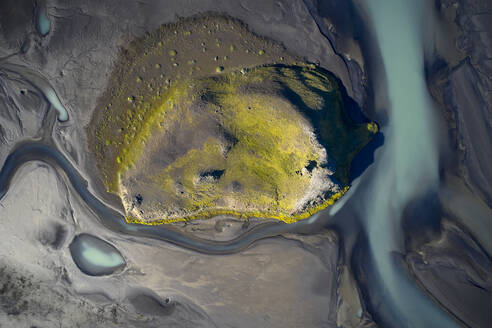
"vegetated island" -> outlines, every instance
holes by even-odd
[[[180,20],[176,23],[164,25],[157,30],[133,41],[121,51],[105,91],[87,128],[89,146],[108,192],[116,193],[121,197],[129,222],[147,224],[171,223],[226,214],[241,218],[253,217],[274,218],[289,223],[304,219],[334,203],[349,188],[349,171],[351,160],[371,139],[378,129],[375,123],[355,124],[345,110],[337,78],[316,65],[306,63],[287,52],[281,44],[255,35],[240,21],[226,16],[208,14]]]

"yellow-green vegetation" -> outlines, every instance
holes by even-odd
[[[178,22],[163,25],[158,29],[132,41],[121,50],[109,80],[107,89],[99,101],[87,130],[90,150],[94,155],[104,184],[109,192],[119,192],[118,173],[127,164],[120,161],[122,157],[134,143],[144,142],[141,131],[145,131],[151,117],[154,113],[156,104],[164,99],[172,101],[174,91],[169,88],[187,80],[243,68],[280,62],[293,63],[298,59],[286,53],[284,47],[276,42],[260,37],[249,31],[241,21],[222,15],[207,14],[179,20]],[[264,55],[257,54],[260,49],[264,49]]]
[[[224,214],[240,217],[263,217],[292,222],[305,218],[334,203],[349,187],[348,173],[352,158],[378,131],[375,123],[355,125],[343,109],[343,102],[336,78],[322,69],[296,60],[275,43],[255,36],[234,19],[213,16],[197,18],[164,27],[134,44],[116,67],[110,84],[119,88],[109,88],[88,130],[90,147],[95,156],[107,190],[119,194],[125,206],[128,222],[148,224],[169,223]],[[193,53],[182,46],[184,38],[190,40],[189,47],[199,44]],[[204,55],[208,50],[207,44],[214,45],[214,53]],[[251,65],[238,65],[242,61]],[[275,63],[278,58],[283,64]]]
[[[211,136],[205,140],[202,147],[190,149],[187,153],[177,159],[156,176],[156,181],[162,187],[167,199],[175,197],[174,202],[182,202],[184,207],[192,212],[218,207],[261,208],[268,211],[270,215],[277,213],[290,213],[296,209],[297,203],[309,186],[311,178],[308,174],[303,175],[299,172],[311,161],[319,160],[320,147],[313,143],[308,129],[308,122],[285,100],[267,95],[246,93],[238,89],[250,79],[261,81],[269,69],[265,68],[265,72],[235,76],[230,74],[220,78],[212,78],[199,81],[198,86],[190,93],[213,98],[214,103],[206,104],[201,113],[221,126],[225,133],[234,139],[230,145],[219,139],[221,135]],[[181,186],[180,194],[175,193],[176,183]],[[211,172],[221,173],[221,177],[213,177]],[[181,108],[181,112],[187,112],[186,108]],[[186,106],[195,106],[186,102]],[[234,184],[238,190],[234,191]]]

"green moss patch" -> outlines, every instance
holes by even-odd
[[[347,190],[349,169],[352,158],[377,132],[377,124],[355,125],[345,112],[337,80],[329,73],[313,65],[305,64],[287,53],[280,45],[252,34],[238,21],[218,16],[206,16],[165,26],[131,45],[116,67],[108,89],[88,129],[90,147],[96,159],[107,189],[121,196],[130,222],[158,224],[226,214],[244,217],[276,218],[290,223],[309,216],[331,204]],[[207,53],[209,43],[214,45],[211,59]]]

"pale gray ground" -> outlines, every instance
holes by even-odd
[[[3,327],[27,327],[31,324],[40,327],[140,327],[161,327],[164,323],[170,327],[336,327],[336,270],[338,258],[338,240],[331,231],[304,237],[293,235],[265,240],[238,254],[223,256],[209,256],[187,251],[163,242],[134,238],[128,239],[103,229],[95,223],[93,216],[66,188],[53,169],[41,163],[31,163],[24,167],[7,195],[2,201],[0,233],[2,240],[0,255],[1,284],[6,291],[0,297],[0,321]],[[80,272],[73,262],[67,247],[75,234],[81,232],[92,233],[114,244],[123,253],[128,265],[122,273],[106,277],[89,277]]]

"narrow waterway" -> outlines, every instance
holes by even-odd
[[[175,230],[170,225],[151,226],[127,223],[122,213],[110,207],[89,191],[87,182],[67,158],[52,145],[36,142],[26,142],[16,147],[7,158],[0,172],[0,201],[7,192],[11,182],[19,168],[24,164],[31,161],[41,161],[51,165],[63,171],[69,183],[74,190],[91,209],[101,224],[112,230],[126,234],[163,240],[196,251],[211,254],[223,254],[237,252],[247,247],[257,240],[288,232],[293,232],[315,223],[319,215],[315,215],[309,219],[303,220],[293,224],[285,224],[281,222],[268,222],[256,226],[239,236],[227,241],[219,241],[197,238]]]

